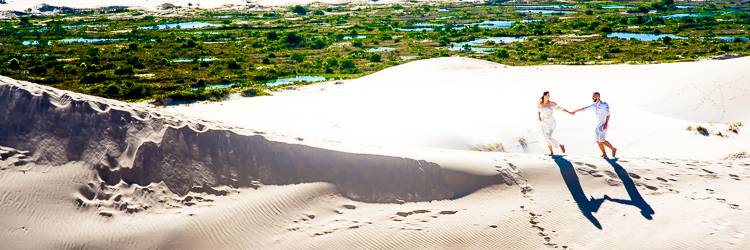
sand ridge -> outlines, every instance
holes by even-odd
[[[447,170],[432,162],[396,157],[340,152],[301,145],[270,141],[262,135],[241,135],[230,130],[214,129],[199,122],[180,122],[163,118],[148,109],[130,109],[118,102],[69,99],[60,105],[60,96],[41,88],[28,91],[11,80],[10,84],[0,85],[0,94],[6,108],[0,113],[4,121],[0,144],[27,149],[33,153],[32,158],[41,163],[57,165],[72,161],[81,161],[93,166],[104,183],[114,185],[122,182],[144,186],[162,182],[173,192],[183,195],[197,187],[227,185],[235,187],[257,187],[256,182],[268,184],[287,184],[323,181],[338,183],[340,191],[354,199],[376,202],[419,201],[450,198],[490,184],[501,183],[502,179]],[[376,184],[390,181],[394,183],[385,187]],[[452,179],[461,179],[461,185],[454,185]]]
[[[455,248],[496,249],[743,249],[750,247],[749,199],[743,191],[750,181],[750,159],[739,153],[725,159],[697,159],[651,156],[629,156],[608,160],[582,154],[551,157],[531,152],[477,152],[447,148],[395,145],[351,144],[280,131],[266,131],[263,126],[245,125],[136,104],[129,104],[60,90],[2,77],[0,90],[0,164],[0,248],[67,249],[208,249],[318,249],[345,248],[388,249]],[[364,79],[343,84],[339,90],[323,84],[250,102],[291,98],[321,92],[369,91],[365,83],[393,79],[389,74],[422,68],[421,64],[408,64],[401,68],[392,68]],[[451,58],[431,62],[459,61],[464,64],[461,74],[503,69],[502,65]],[[743,130],[737,136],[726,138],[707,137],[686,132],[681,137],[742,143]],[[683,125],[684,119],[661,119]],[[743,115],[734,111],[724,115]],[[422,89],[405,87],[402,91]]]

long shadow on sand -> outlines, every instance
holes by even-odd
[[[573,198],[584,216],[598,229],[603,229],[600,223],[593,213],[598,211],[604,201],[608,200],[616,203],[638,207],[645,218],[651,220],[654,211],[643,198],[638,191],[625,169],[618,164],[616,159],[607,159],[607,162],[611,165],[622,182],[630,198],[630,200],[612,198],[605,194],[603,198],[588,198],[583,190],[573,164],[562,156],[553,156],[553,160],[559,167],[562,176]]]
[[[625,169],[617,163],[617,159],[606,159],[608,163],[612,166],[615,172],[622,182],[630,198],[630,200],[619,199],[611,198],[605,194],[604,198],[610,201],[626,205],[631,205],[639,208],[642,215],[645,218],[649,220],[653,219],[655,212],[647,202],[643,198],[637,189],[633,181]]]

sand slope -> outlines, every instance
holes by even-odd
[[[490,68],[512,75],[498,65],[459,58],[449,58],[405,65],[341,85],[322,85],[257,99],[240,106],[231,102],[195,105],[184,109],[161,110],[83,95],[0,77],[0,171],[0,248],[5,249],[262,249],[337,248],[397,249],[434,248],[531,249],[744,249],[750,247],[750,200],[743,190],[750,184],[750,159],[741,156],[726,160],[712,158],[725,148],[707,150],[706,159],[626,155],[618,160],[607,160],[582,154],[551,158],[540,154],[472,152],[439,144],[380,143],[372,138],[358,143],[338,142],[308,118],[310,128],[321,129],[320,136],[287,127],[272,129],[268,125],[285,120],[263,115],[255,105],[267,102],[280,105],[274,115],[305,119],[280,103],[297,99],[314,106],[323,97],[341,96],[332,110],[352,114],[334,107],[346,104],[368,109],[359,102],[375,101],[357,93],[377,90],[366,83],[399,84],[387,76],[407,69],[424,75],[422,67],[470,77]],[[205,115],[187,110],[224,104],[227,116],[240,107],[258,123],[234,123],[227,118],[219,121],[178,114]],[[735,136],[722,138],[679,133],[677,149],[692,151],[690,141],[701,140],[729,143],[728,151],[741,150],[744,130]],[[688,116],[668,116],[645,104],[630,115],[648,114],[667,122],[662,129],[694,119]],[[399,106],[398,100],[416,96],[404,82],[389,99]],[[726,119],[742,118],[742,111],[724,113]],[[453,121],[444,117],[430,119],[430,113],[419,116],[427,121]],[[472,89],[480,101],[485,93],[480,89]],[[517,95],[536,92],[517,87]],[[464,66],[460,67],[453,64],[444,64],[455,59]],[[626,95],[615,99],[627,104]],[[652,152],[670,155],[670,150]],[[432,100],[427,94],[418,101]],[[435,80],[437,88],[448,88]],[[728,62],[745,63],[745,59]],[[686,115],[703,115],[698,111]]]
[[[502,142],[508,152],[544,153],[545,149],[537,119],[536,103],[543,91],[551,91],[552,99],[563,107],[573,110],[591,104],[591,92],[598,91],[609,104],[612,111],[609,138],[626,156],[698,159],[718,159],[731,153],[750,150],[750,133],[728,133],[726,123],[737,122],[750,123],[750,70],[750,57],[719,61],[714,60],[666,64],[642,65],[552,66],[513,67],[467,58],[451,57],[417,61],[394,67],[339,85],[329,84],[315,85],[296,91],[288,91],[268,97],[246,98],[224,102],[172,107],[169,111],[244,127],[249,127],[267,132],[338,141],[351,144],[416,147],[465,150],[477,145]],[[594,115],[590,112],[572,116],[557,112],[557,139],[568,146],[572,154],[596,156],[600,155],[594,144]],[[713,132],[722,132],[726,137],[704,136],[687,130],[690,125],[708,127]],[[527,142],[527,148],[518,142],[521,137]]]

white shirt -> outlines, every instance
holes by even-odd
[[[584,108],[583,109],[583,110],[587,110],[594,109],[598,119],[600,125],[607,121],[606,120],[607,116],[611,115],[610,114],[609,105],[605,102],[604,102],[600,100]]]

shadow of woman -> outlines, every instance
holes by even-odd
[[[598,220],[594,217],[592,213],[597,211],[605,199],[587,198],[582,188],[574,167],[571,162],[561,156],[552,156],[553,160],[559,167],[561,175],[573,198],[584,216],[597,228],[602,229],[602,227]]]
[[[622,182],[630,198],[630,200],[612,198],[605,194],[603,198],[588,198],[584,192],[574,168],[570,161],[561,156],[553,156],[553,160],[558,165],[562,177],[571,194],[582,213],[596,228],[602,229],[600,222],[592,214],[598,211],[604,201],[607,200],[621,204],[634,206],[640,209],[643,216],[650,220],[655,212],[640,194],[632,180],[625,169],[617,163],[617,159],[607,159],[607,162],[614,168],[615,172]]]

